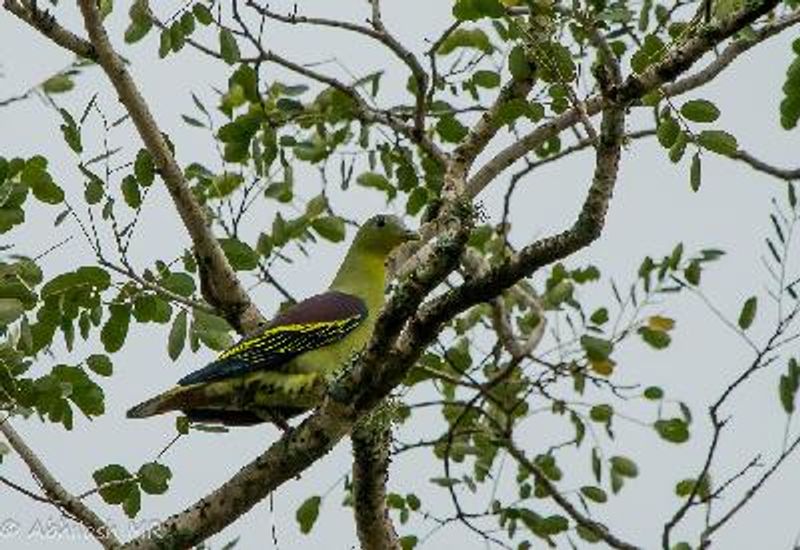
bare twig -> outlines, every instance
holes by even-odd
[[[197,310],[212,314],[217,311],[205,303],[197,301],[169,290],[155,282],[149,281],[135,273],[131,268],[119,266],[101,257],[97,263],[130,279],[142,287],[152,291],[169,301],[176,302]]]

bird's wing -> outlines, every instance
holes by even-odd
[[[221,353],[215,361],[205,367],[186,376],[177,382],[180,386],[221,380],[242,375],[259,370],[277,370],[302,353],[335,343],[343,338],[361,324],[368,314],[366,306],[360,298],[339,291],[329,291],[312,297],[292,306],[278,316],[258,335],[243,340]]]

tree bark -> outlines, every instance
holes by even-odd
[[[388,479],[390,459],[391,427],[388,421],[376,426],[369,422],[356,428],[351,436],[354,456],[353,469],[353,499],[357,532],[362,550],[399,550],[401,546],[386,504],[386,483]]]

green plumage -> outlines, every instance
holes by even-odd
[[[128,410],[128,417],[140,418],[177,410],[183,411],[191,420],[229,424],[252,424],[268,421],[284,426],[286,419],[317,405],[324,394],[328,377],[342,368],[368,341],[372,334],[376,315],[384,303],[385,263],[390,252],[398,245],[414,237],[397,217],[391,216],[374,216],[360,228],[328,291],[309,298],[291,307],[273,319],[260,334],[244,339],[219,355],[215,361],[181,379],[175,387]]]

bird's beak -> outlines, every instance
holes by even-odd
[[[406,229],[403,234],[403,242],[407,242],[412,241],[419,240],[419,234],[415,231],[408,229]]]

